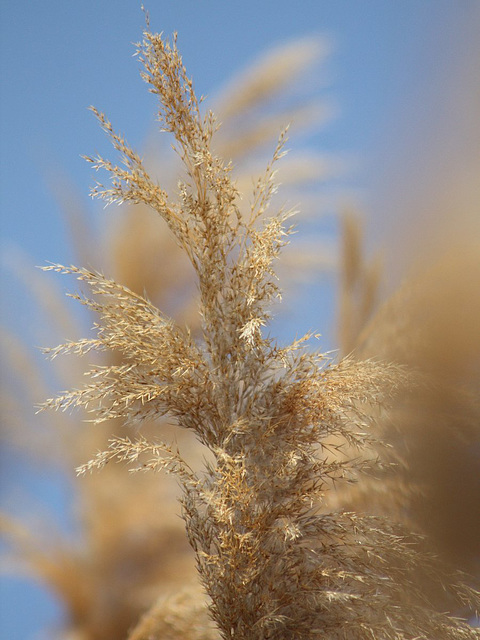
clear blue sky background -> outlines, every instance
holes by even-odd
[[[36,264],[70,258],[57,203],[45,182],[46,171],[58,165],[74,180],[80,194],[87,194],[92,181],[92,172],[80,156],[100,149],[111,156],[111,150],[87,107],[93,103],[106,113],[117,129],[127,132],[129,143],[140,149],[154,121],[154,103],[140,79],[131,43],[140,39],[145,20],[137,0],[64,2],[46,1],[39,3],[2,2],[1,39],[1,166],[2,247],[15,243],[26,249]],[[200,93],[211,94],[233,74],[269,47],[304,34],[325,33],[333,39],[335,49],[327,67],[332,82],[328,93],[334,97],[342,112],[312,143],[320,150],[354,154],[362,160],[357,171],[348,178],[362,189],[371,186],[391,154],[386,151],[401,129],[403,135],[410,133],[401,118],[434,86],[442,67],[455,52],[461,32],[476,0],[334,0],[305,0],[297,3],[265,1],[163,0],[149,3],[152,27],[168,34],[178,30],[183,57]],[[18,324],[18,311],[11,304],[3,308],[8,324]],[[7,298],[15,294],[5,285]]]
[[[478,0],[300,0],[296,2],[260,0],[152,0],[146,3],[154,30],[179,33],[179,47],[199,93],[210,94],[220,87],[230,76],[271,46],[302,35],[324,33],[333,39],[334,51],[328,63],[330,82],[329,93],[341,107],[339,117],[311,142],[320,151],[353,153],[363,161],[351,177],[352,184],[365,190],[376,186],[390,161],[392,146],[409,133],[408,117],[414,121],[418,107],[431,104],[444,69],[471,27],[470,15],[478,15]],[[136,0],[101,0],[22,2],[1,0],[1,181],[2,249],[16,243],[29,253],[35,263],[70,260],[58,206],[45,183],[45,170],[58,163],[85,195],[92,182],[92,172],[80,156],[108,148],[88,106],[94,104],[104,111],[134,147],[141,148],[154,120],[154,103],[139,77],[131,43],[140,39],[145,19]],[[33,589],[24,582],[14,581],[3,587],[0,631],[11,640],[31,638],[58,614],[53,602],[41,589]],[[8,282],[2,283],[4,323],[24,330],[32,320],[23,301],[16,296]]]

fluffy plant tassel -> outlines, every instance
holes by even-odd
[[[192,469],[174,445],[142,437],[113,437],[108,450],[100,453],[79,469],[80,474],[113,461],[126,461],[135,470],[164,470],[175,475],[182,487],[181,507],[188,539],[193,549],[214,630],[198,628],[195,636],[242,640],[363,639],[392,640],[480,638],[480,631],[437,611],[416,583],[416,570],[421,564],[428,579],[450,585],[456,581],[420,551],[421,542],[385,519],[341,511],[330,513],[325,508],[325,497],[337,482],[354,481],[359,474],[380,468],[381,445],[372,434],[372,425],[397,387],[409,383],[403,368],[371,361],[356,362],[347,358],[334,365],[325,357],[305,350],[306,336],[283,348],[265,334],[273,302],[281,297],[273,267],[292,230],[288,223],[292,210],[271,211],[270,202],[276,190],[275,168],[284,153],[285,134],[281,135],[271,163],[256,184],[248,214],[241,213],[231,167],[214,154],[211,144],[217,125],[213,113],[203,114],[175,44],[147,31],[138,49],[145,80],[160,102],[159,116],[164,130],[173,134],[185,169],[175,201],[149,176],[141,160],[101,113],[94,111],[121,158],[121,166],[99,157],[89,159],[95,169],[105,169],[112,179],[108,187],[98,183],[92,193],[108,202],[144,203],[162,217],[192,263],[198,282],[201,331],[198,339],[139,295],[96,272],[57,264],[45,268],[75,275],[90,291],[76,297],[100,316],[96,337],[58,346],[51,355],[107,350],[118,354],[112,366],[91,366],[88,385],[47,401],[45,406],[60,409],[80,406],[92,412],[95,422],[119,417],[129,425],[166,416],[193,433],[206,450],[204,468]],[[478,606],[478,595],[461,586],[447,587],[454,591],[460,605]],[[148,637],[160,640],[167,626],[157,623]],[[167,604],[157,607],[157,615],[169,616]]]

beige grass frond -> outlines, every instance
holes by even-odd
[[[63,589],[58,587],[55,576],[36,567],[33,556],[29,556],[31,572],[56,591],[65,612],[66,628],[59,632],[63,638],[79,637],[91,640],[122,638],[156,597],[191,579],[193,563],[175,508],[176,484],[152,474],[129,475],[121,464],[108,464],[99,476],[72,477],[72,471],[96,451],[108,447],[109,437],[125,438],[125,429],[120,420],[84,423],[85,413],[44,412],[33,417],[32,404],[58,386],[57,381],[28,354],[16,353],[17,343],[10,343],[12,360],[16,364],[26,355],[25,365],[35,365],[30,378],[17,369],[22,380],[12,378],[2,395],[5,422],[16,445],[41,465],[42,473],[61,463],[66,472],[65,481],[73,484],[71,506],[78,546],[70,546],[70,533],[56,531],[63,544],[47,551],[58,567],[73,567],[64,573]],[[101,228],[86,223],[88,212],[79,207],[75,194],[57,171],[50,180],[67,218],[71,244],[85,267],[109,274],[132,291],[139,293],[167,312],[162,316],[176,318],[179,326],[189,325],[192,335],[202,343],[195,274],[173,236],[167,233],[162,218],[152,215],[146,204],[125,203],[120,210],[122,223],[112,229],[115,220],[109,219],[108,233],[100,237]],[[202,122],[216,130],[214,153],[243,164],[234,186],[245,193],[250,189],[251,177],[264,171],[257,161],[265,143],[273,144],[280,126],[292,120],[295,132],[311,129],[324,119],[325,109],[322,103],[289,94],[289,86],[311,87],[305,73],[314,59],[314,50],[299,63],[293,76],[287,64],[277,66],[277,83],[270,86],[270,99],[263,92],[251,97],[249,111],[233,121],[226,120],[221,131],[213,120]],[[35,314],[38,326],[47,336],[35,342],[52,345],[51,332],[65,341],[58,349],[47,348],[61,385],[79,389],[84,382],[83,371],[93,363],[95,376],[87,381],[100,381],[110,367],[125,364],[122,352],[107,350],[98,338],[74,341],[82,332],[72,326],[67,304],[49,303],[50,280],[41,276],[33,293],[39,310],[43,305],[47,314]],[[168,195],[168,205],[178,204],[176,184],[183,181],[184,204],[198,217],[198,203],[188,197],[194,180],[155,142],[155,153],[131,155],[127,145],[108,124],[106,133],[110,136],[131,168],[119,163],[123,178],[131,180],[117,185],[120,189],[138,188],[142,166],[151,178],[151,184],[158,185],[155,176],[161,176],[161,186]],[[148,421],[142,412],[142,434],[149,439],[175,440],[193,468],[199,467],[201,451],[188,432],[178,432],[170,419]],[[325,177],[325,161],[306,158],[306,162],[282,162],[285,173],[280,181],[291,186]],[[239,416],[224,430],[226,443],[248,429],[248,421],[240,415],[255,399],[241,378],[244,388],[234,395]],[[98,302],[107,296],[93,294],[85,312],[98,329]],[[205,153],[200,150],[189,165],[195,170],[207,167]],[[36,380],[44,380],[50,390],[29,399]],[[25,507],[24,519],[31,531],[38,534],[43,527],[28,525],[28,515],[37,505]],[[248,220],[248,199],[237,201],[241,216]],[[195,239],[194,224],[182,227],[189,242]],[[80,608],[73,592],[78,588],[86,595]],[[241,346],[241,322],[231,328]],[[39,540],[39,552],[48,548],[48,535]],[[244,345],[248,349],[261,339],[260,331],[255,333],[255,340]],[[234,206],[227,216],[235,222],[239,214]],[[320,197],[315,193],[315,211],[319,210]],[[195,620],[195,606],[185,619]],[[25,278],[30,289],[31,278],[25,269]],[[84,355],[79,359],[60,354]],[[16,369],[6,360],[7,371]],[[68,322],[57,323],[64,315]],[[39,519],[48,523],[50,515]],[[296,275],[299,269],[287,269]],[[76,298],[84,300],[84,292]]]

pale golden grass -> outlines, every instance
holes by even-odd
[[[198,282],[201,323],[199,338],[162,313],[149,300],[95,271],[55,265],[46,268],[76,276],[91,291],[78,299],[100,316],[95,339],[67,343],[52,351],[53,355],[97,349],[117,352],[110,365],[91,367],[89,384],[47,401],[46,408],[84,407],[97,422],[122,418],[127,425],[172,415],[180,427],[192,432],[210,454],[202,468],[188,465],[178,448],[157,438],[113,436],[107,449],[79,468],[83,472],[124,460],[138,470],[162,469],[175,475],[182,488],[182,514],[210,615],[221,637],[242,639],[331,638],[412,640],[416,638],[479,638],[480,632],[436,610],[424,586],[440,582],[460,605],[475,607],[479,596],[464,586],[451,586],[459,577],[446,574],[436,560],[421,551],[421,540],[384,518],[351,512],[321,510],[335,485],[382,468],[381,449],[375,426],[382,421],[389,398],[410,385],[405,368],[372,360],[358,362],[349,357],[330,365],[321,354],[307,352],[301,339],[282,349],[261,330],[269,324],[272,302],[280,296],[274,265],[292,229],[286,224],[292,212],[270,207],[275,188],[275,165],[283,155],[284,135],[280,139],[271,162],[256,185],[247,216],[241,214],[230,162],[226,164],[212,151],[211,142],[217,126],[213,113],[202,114],[176,46],[146,31],[138,53],[144,67],[143,78],[160,101],[159,116],[165,130],[173,134],[186,171],[175,200],[153,181],[140,160],[100,112],[95,113],[123,161],[121,167],[99,156],[90,160],[95,169],[104,169],[112,180],[108,186],[97,184],[92,193],[108,202],[143,202],[161,216],[192,264]],[[146,623],[163,633],[168,607],[154,609]],[[193,637],[211,637],[202,623]],[[171,631],[182,634],[178,614]],[[350,447],[359,451],[357,458],[348,457]],[[337,457],[343,445],[348,455]]]
[[[18,339],[6,334],[3,352],[4,363],[10,372],[12,384],[5,391],[3,436],[39,464],[61,468],[74,489],[72,509],[76,527],[75,541],[57,529],[50,516],[31,504],[22,522],[6,517],[1,525],[11,549],[10,565],[44,582],[62,602],[67,618],[67,625],[60,637],[90,640],[124,637],[145,609],[162,594],[176,589],[193,578],[194,564],[176,508],[177,485],[163,476],[148,474],[132,477],[122,465],[109,464],[100,476],[72,477],[72,472],[94,452],[107,446],[110,437],[126,435],[123,425],[110,422],[104,425],[85,422],[83,414],[41,413],[33,417],[33,407],[49,394],[46,390],[52,377]],[[113,273],[116,279],[139,293],[145,292],[181,323],[187,323],[196,334],[200,325],[193,271],[162,221],[154,218],[144,206],[124,206],[110,222],[108,235],[102,239],[65,180],[56,174],[53,180],[56,194],[64,209],[76,258],[89,265],[94,264]],[[73,307],[65,304],[53,283],[39,276],[23,256],[10,255],[9,262],[36,302],[36,326],[42,329],[41,341],[49,343],[59,335],[77,340],[83,329]],[[257,157],[262,141],[248,131],[256,121],[247,111],[240,125],[222,131],[221,144],[233,158],[236,135],[256,142],[254,147],[242,149],[243,170],[238,177],[238,182],[250,187],[249,173],[259,174]],[[61,386],[80,386],[83,382],[83,366],[80,360],[55,358],[51,365]],[[177,441],[187,459],[198,464],[201,453],[191,438],[163,421],[161,428],[165,438]],[[317,166],[317,158],[305,157],[294,176],[289,172],[291,186],[308,183],[325,173],[325,165]],[[155,171],[166,178],[168,192],[176,190],[178,164],[165,152],[151,161]],[[99,366],[120,365],[116,354],[101,353],[94,357]],[[310,53],[305,51],[304,65],[298,62],[296,70],[305,72],[319,48],[313,44]],[[282,83],[271,86],[278,104],[282,103],[282,90],[290,83],[290,76]],[[142,433],[146,435],[158,427],[158,422],[152,425],[143,424]],[[300,127],[301,113],[297,108],[294,120]],[[280,50],[277,57],[280,62],[285,57]],[[226,91],[225,100],[235,104]],[[294,202],[300,198],[292,192]],[[255,84],[255,63],[252,75]]]

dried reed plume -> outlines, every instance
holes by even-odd
[[[56,358],[46,369],[22,338],[2,333],[2,357],[10,376],[3,392],[2,439],[42,472],[60,474],[54,480],[72,492],[67,518],[75,534],[63,531],[37,494],[21,505],[21,517],[2,514],[1,528],[8,545],[5,568],[43,583],[60,601],[66,621],[57,629],[48,629],[48,635],[70,640],[115,640],[124,637],[152,603],[193,580],[195,569],[193,553],[184,534],[176,500],[178,488],[172,477],[149,474],[130,475],[122,465],[109,465],[100,476],[75,477],[72,472],[95,451],[107,447],[109,437],[126,432],[120,420],[99,424],[85,421],[85,412],[32,414],[32,407],[61,385],[75,387],[84,382],[81,360]],[[76,260],[113,273],[113,277],[138,293],[147,291],[149,298],[197,335],[200,325],[193,269],[160,218],[152,216],[148,206],[125,204],[109,224],[108,233],[102,238],[72,187],[56,171],[50,183],[62,206]],[[258,59],[214,101],[230,116],[216,136],[216,148],[236,162],[238,184],[249,187],[263,155],[267,130],[264,122],[292,121],[291,132],[307,129],[310,134],[325,119],[324,97],[305,103],[305,96],[290,95],[293,81],[303,87],[313,62],[321,62],[325,48],[319,39],[300,39]],[[8,263],[33,301],[36,318],[36,343],[50,343],[61,335],[73,338],[84,333],[83,323],[99,322],[95,311],[79,317],[55,288],[58,283],[34,271],[24,255],[10,255]],[[307,205],[304,189],[322,181],[327,167],[322,156],[298,153],[282,166],[282,182],[291,200]],[[142,434],[147,437],[160,429],[166,439],[174,439],[192,464],[200,464],[203,453],[191,433],[180,432],[165,419],[142,424]],[[147,153],[149,171],[160,176],[167,192],[176,192],[180,161],[165,150],[162,138],[155,142],[155,153]],[[323,247],[320,262],[301,241],[297,246],[312,275],[312,266],[329,267]],[[96,353],[95,362],[106,367],[123,361],[117,352]],[[173,602],[186,602],[184,593],[167,601],[170,612],[159,632],[163,634],[178,606]],[[183,638],[188,619],[206,607],[203,598],[191,607],[179,634]],[[300,268],[290,259],[284,270],[289,279],[300,276]],[[240,87],[249,100],[238,113],[236,90]],[[258,93],[259,77],[276,76],[265,93],[265,81]],[[318,212],[323,208],[317,193],[308,204]],[[243,215],[247,201],[240,206]]]
[[[325,509],[326,496],[336,482],[354,481],[361,472],[380,468],[381,445],[371,429],[397,387],[408,384],[408,376],[400,366],[346,358],[335,365],[304,348],[310,334],[281,349],[265,332],[273,302],[281,296],[273,267],[293,228],[287,225],[293,211],[282,209],[272,214],[276,164],[284,154],[285,134],[281,135],[272,160],[256,186],[247,216],[241,214],[231,164],[226,164],[211,150],[217,123],[210,111],[204,117],[176,46],[147,31],[137,51],[151,92],[159,97],[161,126],[173,136],[187,176],[178,183],[178,200],[173,200],[150,176],[141,160],[101,113],[94,111],[121,158],[121,166],[101,157],[89,158],[94,168],[106,170],[112,180],[108,187],[98,183],[92,192],[107,202],[145,203],[161,216],[189,259],[197,276],[201,330],[198,339],[143,297],[95,271],[52,264],[47,269],[75,275],[91,292],[74,296],[100,316],[96,338],[69,342],[49,351],[53,357],[67,352],[85,355],[94,350],[114,351],[119,363],[90,367],[89,384],[45,402],[52,409],[80,407],[92,413],[95,422],[118,418],[131,425],[166,416],[193,433],[209,454],[202,469],[189,467],[177,447],[156,438],[114,436],[107,449],[79,468],[80,474],[115,461],[126,461],[135,470],[164,470],[175,475],[182,488],[182,514],[214,627],[199,623],[189,635],[196,638],[274,639],[303,638],[355,639],[480,638],[480,631],[437,611],[415,578],[419,563],[426,579],[444,581],[461,603],[478,604],[478,597],[465,586],[450,587],[451,576],[444,575],[434,559],[420,552],[421,541],[383,518]],[[186,637],[183,617],[192,620],[192,615],[172,615],[168,623],[168,604],[154,610],[145,637]],[[341,453],[356,449],[356,458]]]

